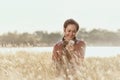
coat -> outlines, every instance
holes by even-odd
[[[55,44],[53,48],[52,60],[56,62],[61,62],[62,60],[62,56],[65,55],[66,55],[67,58],[70,62],[70,60],[78,58],[78,59],[83,60],[85,55],[85,53],[86,43],[82,40],[74,39],[74,43],[75,42],[73,46],[74,46],[74,50],[72,51],[66,50],[66,48],[65,48],[68,43],[63,40],[60,41]]]

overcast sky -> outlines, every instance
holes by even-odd
[[[37,30],[41,30],[51,32],[61,31],[63,30],[62,27],[65,20],[69,18],[73,18],[74,19],[79,23],[80,27],[85,28],[88,30],[95,28],[99,28],[111,30],[115,30],[120,29],[120,1],[118,0],[0,0],[0,33],[4,33],[9,31],[11,32],[15,31],[20,32],[33,32]]]

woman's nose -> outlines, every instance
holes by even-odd
[[[73,36],[75,34],[72,32],[70,32],[70,35]]]

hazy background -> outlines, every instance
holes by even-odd
[[[120,29],[120,9],[119,0],[0,0],[0,34],[8,32],[15,32],[13,31],[22,32],[33,32],[37,30],[52,32],[62,31],[62,26],[65,20],[69,18],[72,18],[79,22],[79,23],[81,27],[87,29],[85,30],[90,30],[94,28],[100,28],[109,30],[114,31],[118,31],[116,30]]]
[[[87,45],[85,53],[85,59],[84,63],[80,64],[81,68],[76,71],[81,74],[75,74],[75,77],[79,76],[79,80],[120,80],[120,75],[119,77],[120,71],[120,5],[119,0],[0,0],[0,79],[3,80],[52,80],[59,79],[54,76],[56,75],[55,68],[52,61],[52,56],[53,46],[56,42],[62,38],[61,31],[62,33],[63,28],[63,24],[66,19],[71,18],[75,19],[80,25],[81,29],[81,31],[79,31],[78,36],[81,40],[82,37],[87,43]],[[70,73],[70,78],[74,77]],[[68,67],[63,70],[68,70]]]

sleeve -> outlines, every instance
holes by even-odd
[[[53,48],[53,53],[52,51],[53,55],[52,53],[52,59],[53,61],[57,60],[57,51],[56,53],[57,49],[57,45],[55,43],[55,46]]]
[[[60,54],[59,47],[56,43],[55,46],[53,48],[52,60],[55,61],[59,61],[60,59]]]
[[[78,56],[79,54],[79,59],[80,57],[83,61],[85,55],[86,45],[87,44],[83,41],[80,41],[79,44],[78,54],[79,52]]]

